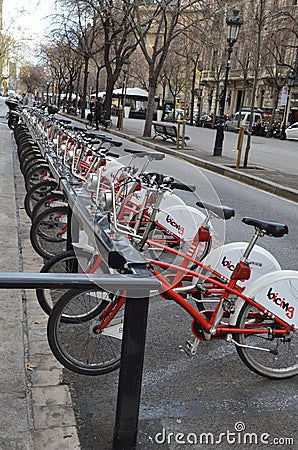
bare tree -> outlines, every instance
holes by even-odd
[[[149,90],[145,124],[143,134],[146,138],[151,136],[151,126],[153,117],[155,96],[159,77],[167,55],[172,42],[196,21],[202,20],[208,10],[206,3],[198,0],[175,1],[171,0],[154,1],[138,0],[133,2],[133,7],[129,10],[130,14],[129,18],[140,47],[143,53],[148,66],[148,82]]]
[[[295,62],[295,45],[297,45],[297,19],[289,13],[288,5],[274,3],[264,0],[253,0],[248,6],[248,24],[253,33],[250,33],[249,38],[254,50],[250,52],[253,75],[253,81],[251,99],[251,109],[249,129],[244,159],[244,167],[247,167],[249,154],[251,143],[251,135],[253,122],[257,84],[260,74],[261,68],[265,68],[270,73],[269,81],[272,85],[274,93],[273,108],[273,113],[276,108],[280,91],[285,79],[281,74],[281,68],[294,68]],[[271,124],[274,119],[274,114],[272,114]],[[289,53],[293,54],[289,58]]]
[[[59,37],[64,39],[73,53],[79,55],[82,60],[82,68],[83,80],[82,95],[83,99],[87,99],[87,93],[89,69],[90,60],[99,52],[97,45],[99,36],[102,34],[102,30],[99,24],[98,16],[94,8],[90,6],[88,1],[74,0],[58,0],[63,6],[67,14],[62,14],[56,17],[56,22],[57,26],[54,34]],[[86,103],[84,101],[82,106],[81,117],[85,118]]]
[[[173,114],[175,118],[176,101],[179,94],[184,91],[187,85],[188,79],[186,73],[187,62],[185,53],[180,46],[180,45],[175,48],[174,44],[169,50],[165,61],[162,70],[164,74],[165,79],[168,85],[170,93],[172,94],[174,106],[174,110]]]
[[[124,65],[127,64],[131,56],[136,49],[137,43],[132,30],[131,25],[128,19],[130,12],[132,2],[118,0],[114,1],[108,0],[85,0],[83,2],[93,9],[98,21],[101,25],[101,34],[100,38],[102,43],[103,59],[106,75],[106,87],[105,102],[106,118],[110,117],[113,92],[115,84],[120,76]]]
[[[34,92],[38,93],[39,88],[44,84],[44,81],[46,77],[45,68],[44,66],[36,65],[28,65],[30,64],[22,66],[20,73],[20,79],[24,85],[25,85],[27,90],[30,92]]]

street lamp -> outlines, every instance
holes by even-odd
[[[233,46],[237,40],[239,31],[241,26],[243,22],[239,19],[239,10],[233,10],[233,16],[229,19],[226,20],[227,27],[228,33],[227,37],[228,49],[227,47],[228,56],[225,73],[224,86],[221,96],[220,101],[220,118],[219,122],[217,126],[216,136],[213,156],[222,156],[222,151],[224,136],[224,114],[225,104],[228,82],[228,78],[230,67],[231,54],[233,50]]]

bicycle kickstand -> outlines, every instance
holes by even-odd
[[[197,352],[197,348],[200,342],[200,339],[197,338],[196,337],[192,343],[189,339],[188,341],[187,339],[185,347],[180,346],[182,347],[180,348],[190,357],[195,356]]]

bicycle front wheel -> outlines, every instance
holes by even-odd
[[[33,186],[32,187],[27,193],[25,197],[24,204],[27,215],[31,218],[32,212],[34,207],[39,200],[50,193],[54,190],[57,189],[57,182],[53,180],[48,180],[50,181],[43,181]]]
[[[51,178],[51,173],[49,168],[47,164],[40,164],[33,166],[26,174],[25,181],[25,185],[27,192],[33,186],[38,183],[42,181],[45,181]]]
[[[256,334],[239,334],[235,336],[235,340],[244,347],[236,346],[237,352],[242,360],[249,369],[262,376],[273,379],[282,379],[291,377],[298,374],[298,330],[288,335],[274,335],[274,331],[280,328],[273,319],[260,311],[249,303],[245,303],[242,308],[239,314],[236,326],[238,328],[256,329]],[[260,328],[268,328],[268,334],[257,333],[257,329]]]
[[[85,375],[99,375],[111,372],[119,368],[120,363],[123,320],[123,299],[105,291],[97,290],[93,288],[82,292],[75,290],[67,291],[55,305],[49,318],[47,331],[49,344],[54,355],[63,366],[74,372]],[[65,322],[64,316],[72,317],[72,322]],[[96,311],[98,316],[91,315],[89,311]],[[112,314],[111,320],[108,325],[104,325]]]
[[[79,251],[79,259],[73,250],[69,250],[49,259],[42,268],[40,272],[43,273],[87,273],[108,274],[110,271],[99,255],[97,255],[96,260],[90,252]],[[67,290],[59,288],[59,289],[40,289],[36,290],[37,299],[41,307],[46,314],[50,315],[53,307]],[[66,321],[72,321],[71,317],[66,316],[62,318]]]
[[[67,229],[68,207],[54,207],[44,211],[33,221],[30,231],[30,237],[31,243],[35,251],[43,258],[48,259],[66,250],[67,244]]]
[[[49,209],[55,207],[60,206],[64,206],[64,207],[68,206],[63,193],[55,192],[57,193],[51,193],[48,195],[40,199],[34,206],[32,210],[31,216],[31,220],[34,221],[40,214],[46,210],[51,210]]]

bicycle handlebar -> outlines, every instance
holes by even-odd
[[[161,186],[167,187],[171,189],[176,189],[183,190],[189,192],[195,192],[196,188],[194,185],[186,185],[186,184],[174,179],[173,177],[165,175],[158,173],[146,173],[143,177],[144,181],[145,181],[150,185],[152,186],[156,185],[159,187],[163,187]]]
[[[186,185],[183,183],[176,181],[175,181],[171,184],[171,188],[173,189],[177,189],[182,190],[189,192],[195,192],[196,188],[196,186],[192,185]]]

